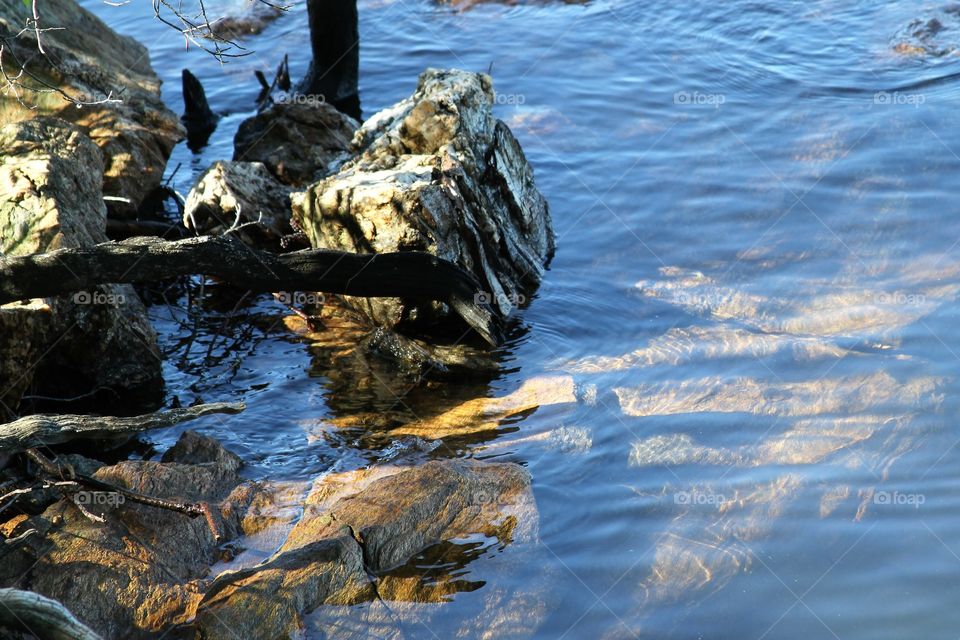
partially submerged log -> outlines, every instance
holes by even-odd
[[[60,444],[78,438],[96,439],[101,438],[111,438],[162,427],[168,427],[203,416],[216,413],[236,414],[244,409],[243,403],[212,403],[186,408],[182,408],[133,417],[123,417],[57,414],[32,415],[0,426],[0,452],[14,453],[41,446]]]
[[[0,590],[0,625],[29,633],[36,637],[52,640],[101,640],[101,636],[82,623],[65,607],[57,601],[29,591],[4,588]]]
[[[207,237],[168,242],[152,238],[137,238],[119,243],[103,243],[93,247],[64,249],[48,253],[0,259],[0,304],[84,290],[102,283],[137,283],[191,274],[207,274],[255,291],[317,291],[355,296],[394,297],[447,302],[486,342],[497,345],[501,338],[499,328],[489,306],[482,301],[482,291],[473,276],[454,264],[426,253],[414,251],[363,255],[331,250],[308,250],[279,255],[252,249],[229,236]]]

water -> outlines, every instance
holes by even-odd
[[[429,66],[492,70],[499,96],[496,111],[517,133],[552,209],[559,248],[544,283],[503,354],[503,372],[488,384],[471,382],[440,389],[384,369],[371,379],[336,345],[311,345],[284,328],[281,309],[261,297],[234,326],[252,326],[251,340],[224,360],[203,360],[206,342],[185,355],[170,308],[152,308],[170,354],[166,373],[169,399],[244,399],[250,408],[241,416],[196,423],[249,460],[251,476],[300,479],[398,456],[471,456],[519,461],[532,471],[543,543],[535,560],[502,566],[497,546],[473,544],[457,571],[470,584],[428,624],[435,637],[449,637],[494,589],[538,593],[537,638],[948,638],[960,622],[960,509],[956,415],[960,221],[955,214],[954,178],[960,171],[960,128],[954,124],[960,62],[954,55],[903,55],[893,51],[915,20],[940,19],[937,47],[960,42],[948,3],[804,2],[627,2],[480,4],[465,11],[425,1],[361,0],[361,101],[367,115],[410,94],[420,71]],[[179,73],[185,65],[204,81],[212,108],[226,114],[208,148],[196,156],[179,145],[169,166],[183,165],[173,181],[183,192],[214,159],[231,157],[234,127],[252,112],[256,67],[269,75],[286,52],[295,78],[306,70],[306,19],[302,3],[246,43],[256,54],[221,67],[156,24],[141,6],[85,3],[149,46],[168,104],[180,111]],[[408,413],[432,415],[458,397],[501,396],[542,375],[572,375],[579,384],[596,385],[596,402],[544,407],[494,433],[437,447],[389,436],[389,431],[324,427],[329,419],[397,407],[399,394]],[[580,436],[577,447],[530,437],[560,427]],[[209,341],[232,308],[232,301],[200,327]],[[155,436],[160,447],[174,441],[174,432]],[[431,637],[422,626],[410,637]]]

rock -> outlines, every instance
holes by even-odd
[[[183,217],[184,225],[202,234],[221,234],[236,223],[260,222],[260,224],[240,233],[256,234],[255,238],[249,238],[250,242],[277,244],[282,236],[292,233],[290,222],[291,215],[289,194],[291,189],[279,182],[262,162],[217,161],[199,179],[187,197]]]
[[[136,292],[128,285],[102,285],[91,291],[39,301],[1,306],[0,323],[12,332],[3,331],[0,345],[12,339],[17,347],[3,350],[0,367],[4,389],[13,388],[2,399],[10,411],[14,410],[22,392],[32,385],[41,395],[76,396],[104,389],[113,390],[113,397],[145,390],[155,392],[161,380],[161,362],[154,332]],[[106,208],[101,197],[102,163],[100,150],[81,130],[57,118],[43,117],[0,127],[0,254],[22,255],[70,247],[86,247],[105,241]]]
[[[63,499],[38,516],[22,521],[12,534],[31,526],[46,535],[34,537],[11,558],[4,559],[16,566],[21,557],[35,564],[22,577],[32,590],[62,602],[82,620],[106,638],[146,638],[190,620],[203,594],[203,579],[220,554],[205,519],[127,502],[116,494],[105,494],[109,499],[84,505],[90,512],[103,515],[103,524],[86,519],[70,500]],[[96,470],[95,478],[154,496],[191,501],[223,502],[218,509],[223,532],[229,540],[238,534],[245,492],[231,492],[240,482],[231,455],[213,441],[194,435],[181,439],[178,453],[192,457],[204,450],[209,461],[199,465],[174,462],[128,461]],[[79,493],[73,499],[83,501]]]
[[[233,1],[230,6],[226,7],[223,15],[211,20],[211,30],[217,37],[227,40],[236,40],[246,36],[259,34],[271,23],[279,17],[284,14],[284,10],[277,6],[264,2],[243,0],[239,2]]]
[[[305,501],[304,514],[275,555],[262,564],[222,574],[214,582],[197,611],[197,632],[204,638],[228,638],[231,629],[244,629],[246,638],[293,637],[304,629],[306,616],[322,605],[327,613],[343,614],[337,606],[380,600],[380,586],[399,600],[428,598],[429,585],[401,585],[394,576],[376,577],[409,561],[415,555],[440,542],[479,533],[497,538],[501,544],[535,542],[537,535],[537,518],[528,473],[518,465],[438,460],[415,468],[383,467],[330,476],[318,481]],[[353,617],[363,616],[362,608],[353,607]]]
[[[301,185],[328,176],[344,160],[352,138],[359,123],[319,99],[305,96],[303,101],[279,102],[240,124],[234,140],[234,161],[261,162],[282,182],[293,185]]]
[[[174,446],[169,449],[161,458],[161,462],[174,462],[184,464],[212,464],[217,465],[230,472],[237,472],[242,465],[242,461],[239,456],[225,449],[215,441],[192,430],[186,430],[178,439]]]
[[[71,0],[46,4],[41,10],[44,27],[52,29],[43,33],[42,40],[47,56],[37,56],[36,35],[29,31],[16,38],[5,35],[19,33],[30,16],[31,7],[20,0],[0,0],[0,33],[4,33],[5,49],[3,63],[8,71],[19,68],[14,59],[31,60],[30,71],[51,83],[57,89],[83,102],[97,102],[109,97],[118,101],[84,105],[78,109],[58,93],[22,91],[22,104],[7,93],[0,96],[5,122],[32,118],[40,114],[56,115],[82,128],[103,151],[103,190],[105,195],[126,199],[130,202],[110,201],[111,214],[132,216],[144,197],[159,186],[167,160],[174,145],[185,134],[177,118],[163,103],[160,96],[160,82],[151,67],[146,49],[131,38],[118,35],[92,14]]]
[[[892,42],[892,48],[895,53],[908,56],[943,57],[957,54],[960,23],[960,6],[952,3],[943,7],[927,11],[924,15],[913,20],[896,33]]]
[[[534,184],[533,173],[509,127],[492,116],[493,91],[490,76],[460,71],[428,70],[421,75],[415,95],[368,119],[353,140],[354,157],[335,174],[292,196],[294,223],[307,234],[313,246],[362,253],[413,250],[427,251],[461,265],[480,280],[488,301],[503,318],[525,301],[539,283],[545,266],[555,246],[547,204]],[[431,334],[453,318],[445,305],[386,298],[375,299],[345,298],[346,302],[379,325],[390,328],[413,324]]]

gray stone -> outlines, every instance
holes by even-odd
[[[334,174],[293,195],[294,224],[305,231],[313,246],[361,253],[415,250],[426,251],[459,264],[479,278],[488,302],[504,318],[522,304],[538,285],[555,243],[547,204],[534,184],[533,173],[509,127],[492,116],[493,88],[489,75],[432,69],[422,73],[415,95],[370,118],[353,138],[354,157]],[[392,328],[410,321],[427,327],[452,317],[446,305],[385,298],[345,298],[346,302],[381,326]]]

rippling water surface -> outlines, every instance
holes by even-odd
[[[283,324],[283,311],[263,297],[221,332],[234,302],[212,307],[191,346],[174,308],[152,307],[168,353],[167,380],[169,401],[244,399],[250,407],[242,416],[201,425],[250,461],[254,476],[305,479],[331,469],[351,469],[383,459],[457,455],[516,461],[529,467],[540,512],[542,547],[535,558],[498,565],[498,548],[471,546],[462,579],[486,584],[458,594],[429,625],[436,637],[450,637],[493,589],[531,595],[515,601],[541,638],[953,638],[960,620],[960,510],[956,414],[960,264],[958,81],[960,18],[948,2],[625,2],[477,4],[465,9],[422,0],[361,0],[361,104],[368,115],[412,93],[419,72],[429,66],[492,70],[498,95],[497,113],[519,136],[552,209],[559,249],[537,297],[521,315],[495,381],[441,385],[363,368],[341,346],[300,338]],[[182,164],[172,181],[183,193],[210,161],[231,157],[234,128],[253,111],[253,68],[270,73],[286,52],[296,78],[308,64],[305,8],[300,4],[245,44],[256,53],[221,67],[155,23],[139,4],[115,7],[87,2],[96,12],[149,46],[168,104],[180,111],[179,69],[187,66],[204,81],[212,108],[226,114],[209,146],[198,156],[179,146],[169,168]],[[335,418],[388,410],[426,418],[467,399],[510,394],[526,382],[573,378],[587,400],[526,411],[494,431],[437,443],[380,430],[331,427]],[[250,331],[238,351],[229,345],[240,330]],[[174,441],[171,433],[158,436],[158,447]],[[420,626],[410,637],[432,637]]]

